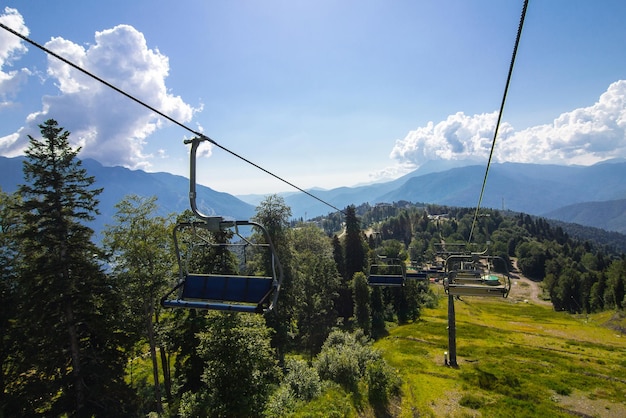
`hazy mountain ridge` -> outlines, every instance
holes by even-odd
[[[561,221],[583,225],[591,226],[609,231],[615,231],[626,235],[626,199],[620,199],[601,202],[587,202],[570,205],[545,214],[546,218],[562,220]]]
[[[106,224],[111,224],[116,211],[115,205],[127,195],[133,194],[146,197],[157,196],[157,203],[160,209],[158,214],[164,216],[172,214],[179,214],[189,208],[189,180],[182,176],[178,176],[167,173],[149,173],[139,170],[132,170],[118,166],[114,167],[106,167],[92,159],[84,159],[83,166],[89,175],[94,176],[96,180],[95,186],[104,188],[103,192],[98,197],[100,203],[98,207],[101,214],[91,226],[97,233],[103,230]],[[219,215],[227,218],[248,219],[255,214],[255,207],[238,199],[230,194],[219,192],[201,185],[197,185],[197,204],[200,211],[207,215]],[[4,192],[11,193],[17,190],[18,185],[24,183],[22,168],[23,157],[10,158],[0,157],[0,187]]]
[[[622,199],[626,198],[626,161],[612,164],[598,164],[591,166],[566,166],[512,163],[491,164],[481,206],[498,209],[506,209],[541,216],[545,216],[566,206],[593,201],[598,202]],[[327,191],[318,191],[313,194],[341,209],[349,204],[390,202],[403,200],[464,207],[475,207],[478,203],[485,172],[485,166],[473,165],[420,175],[417,171],[392,182],[352,188],[340,188]],[[286,203],[291,206],[295,217],[310,217],[331,212],[330,208],[302,194],[285,196]]]
[[[491,164],[481,207],[510,210],[625,233],[626,229],[626,170],[626,161],[618,161],[590,166],[566,166],[512,163]],[[330,190],[312,189],[311,193],[340,210],[351,204],[393,202],[402,200],[463,207],[475,207],[478,203],[485,171],[484,165],[474,165],[437,171],[431,167],[427,170],[417,170],[393,181],[357,187],[342,187]],[[116,204],[126,195],[157,196],[161,215],[180,213],[189,207],[189,184],[187,178],[166,173],[150,173],[118,167],[104,167],[95,160],[87,159],[82,162],[89,174],[96,177],[97,187],[103,187],[99,208],[102,214],[93,229],[98,231],[112,221]],[[263,195],[245,196],[247,203],[232,195],[198,185],[198,207],[205,214],[248,220],[254,214],[256,205],[263,199]],[[307,219],[334,212],[333,208],[301,192],[290,192],[281,194],[292,210],[293,217]],[[0,186],[3,191],[11,193],[23,182],[22,168],[23,157],[10,158],[0,157]]]

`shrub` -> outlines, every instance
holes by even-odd
[[[359,365],[358,359],[353,348],[348,347],[338,348],[333,346],[322,351],[318,356],[315,363],[320,378],[333,381],[339,384],[347,391],[354,392],[358,390],[358,382],[362,375]]]
[[[282,417],[293,411],[297,404],[297,400],[296,400],[293,392],[289,386],[283,384],[272,394],[268,400],[264,413],[264,416],[270,418],[277,418]]]
[[[387,405],[391,396],[398,395],[401,387],[401,381],[395,370],[390,367],[383,359],[379,359],[367,365],[366,373],[368,392],[368,398],[371,404],[376,407]]]
[[[308,401],[318,396],[321,392],[321,382],[320,377],[316,369],[308,366],[308,365],[305,361],[297,359],[289,359],[286,364],[287,372],[283,384],[287,385],[293,393],[296,398],[301,400]]]
[[[360,381],[367,387],[369,401],[374,406],[379,407],[387,404],[391,396],[399,393],[401,383],[397,374],[384,360],[378,351],[374,350],[369,339],[363,335],[361,331],[351,334],[339,331],[333,331],[329,336],[314,364],[322,380],[330,380],[339,384],[347,391],[355,393],[359,390]]]

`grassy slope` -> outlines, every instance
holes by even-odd
[[[447,323],[447,298],[439,285],[434,290],[442,296],[438,308],[423,310],[421,321],[391,329],[388,337],[377,342],[376,347],[382,351],[387,361],[401,373],[404,382],[402,399],[392,412],[394,416],[409,417],[415,416],[450,417],[476,416],[503,417],[539,416],[564,417],[578,416],[607,417],[626,416],[626,336],[623,332],[626,320],[612,312],[588,316],[574,316],[554,310],[537,302],[528,302],[530,291],[528,284],[516,280],[509,299],[469,297],[455,303],[456,316],[458,369],[443,366],[444,353],[448,348]]]

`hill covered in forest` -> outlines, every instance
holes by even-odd
[[[609,231],[615,231],[626,235],[626,199],[619,199],[600,202],[586,202],[569,205],[547,213],[544,216],[548,218],[561,220],[565,222],[592,226]]]

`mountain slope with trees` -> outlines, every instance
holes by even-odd
[[[552,219],[557,219],[565,222],[596,227],[609,231],[615,231],[626,235],[626,199],[620,199],[601,202],[588,202],[575,204],[563,207],[545,214],[545,217]]]

